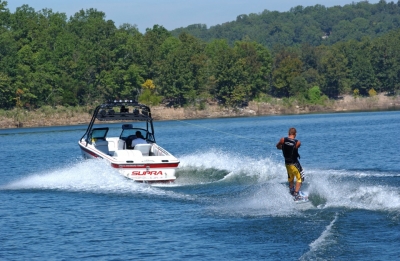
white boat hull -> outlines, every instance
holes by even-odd
[[[141,152],[136,150],[108,150],[108,153],[98,149],[95,144],[87,144],[83,139],[78,142],[81,149],[82,154],[84,158],[89,159],[99,158],[108,161],[111,167],[115,169],[124,176],[138,182],[172,182],[176,180],[175,171],[179,164],[179,160],[178,160],[168,152],[156,144],[152,144],[151,150],[153,151],[152,155],[147,156],[143,156]],[[108,143],[112,144],[112,139],[117,139],[112,137]]]

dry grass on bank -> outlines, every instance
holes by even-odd
[[[385,110],[400,109],[400,96],[387,96],[382,93],[376,96],[365,98],[354,98],[351,96],[345,96],[341,99],[336,100],[324,105],[311,105],[301,106],[294,102],[290,104],[279,99],[272,99],[271,102],[250,102],[247,108],[227,108],[216,105],[208,104],[204,110],[200,110],[193,108],[168,108],[160,106],[152,107],[152,115],[155,120],[175,120],[205,118],[238,117],[268,115],[300,114],[311,113],[358,111]],[[88,108],[80,107],[69,108],[61,107],[54,109],[47,106],[34,111],[19,111],[15,109],[10,111],[0,111],[0,128],[32,127],[53,126],[88,124],[91,118]]]

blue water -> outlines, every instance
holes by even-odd
[[[82,160],[77,142],[86,130],[86,126],[53,127],[0,130],[1,160],[0,182],[0,260],[393,260],[400,259],[400,178],[399,147],[400,111],[386,112],[301,115],[155,122],[157,143],[164,147],[181,160],[175,184],[150,186],[136,183],[123,177],[101,160]],[[307,175],[303,190],[309,192],[312,205],[301,206],[292,201],[288,192],[285,169],[280,151],[276,150],[275,145],[291,126],[296,127],[302,144],[300,149],[301,161]],[[111,131],[118,134],[121,125],[115,125]]]

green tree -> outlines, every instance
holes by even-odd
[[[94,9],[89,9],[85,11],[82,10],[76,13],[70,20],[68,24],[68,30],[78,38],[80,39],[73,54],[74,60],[76,64],[73,72],[79,83],[78,95],[84,104],[89,104],[97,100],[103,100],[109,91],[107,86],[102,83],[106,82],[101,78],[107,75],[107,71],[112,70],[112,65],[109,60],[112,55],[109,39],[114,36],[116,29],[113,22],[105,20],[105,14]]]
[[[190,103],[195,104],[200,95],[204,93],[205,84],[207,79],[205,67],[206,61],[206,57],[204,54],[204,43],[189,35],[184,33],[179,36],[179,42],[168,38],[164,47],[169,46],[172,48],[167,52],[163,51],[163,55],[164,59],[160,62],[160,69],[158,77],[155,80],[158,86],[161,86],[161,94],[167,99],[177,104],[182,105]]]
[[[336,49],[332,49],[327,51],[324,55],[321,61],[320,69],[320,73],[324,76],[325,81],[321,89],[322,92],[329,97],[334,98],[338,97],[340,93],[344,93],[349,90],[349,75],[348,62],[347,58]]]
[[[276,67],[272,74],[273,80],[274,85],[276,89],[276,94],[280,96],[288,97],[291,95],[296,94],[296,87],[292,87],[293,81],[301,75],[303,65],[301,61],[298,57],[288,56],[281,61],[275,65]],[[297,83],[297,87],[300,85]],[[301,86],[303,83],[303,79],[302,81]]]
[[[237,61],[234,50],[228,44],[227,40],[215,40],[208,44],[206,48],[206,52],[209,58],[209,80],[212,85],[211,92],[218,101],[224,104],[232,105],[236,102],[236,98],[241,96],[235,93],[235,97],[232,97],[233,90],[238,86],[239,86],[237,78],[241,76],[240,75],[238,65],[241,65]],[[242,85],[241,90],[246,87]]]
[[[155,85],[152,80],[148,79],[142,85],[142,89],[143,89],[139,97],[139,102],[149,105],[154,106],[160,104],[160,101],[161,103],[163,97],[157,94],[157,90]]]
[[[374,71],[371,62],[371,43],[368,38],[364,38],[361,42],[352,40],[345,43],[340,43],[336,45],[347,59],[348,63],[347,65],[349,69],[349,83],[351,89],[358,89],[361,95],[368,95],[368,90],[376,86],[376,80]]]
[[[2,72],[0,72],[0,107],[3,108],[9,108],[13,105],[11,105],[13,102],[11,97],[12,97],[15,92],[15,90],[10,86],[11,82],[11,81],[10,77],[6,74]]]
[[[18,58],[17,59],[18,45],[15,40],[12,29],[9,29],[11,24],[11,15],[9,11],[6,7],[8,3],[4,1],[0,1],[0,68],[0,108],[9,109],[15,106],[13,99],[17,89],[13,83],[13,79],[15,79],[16,74],[16,70]]]
[[[268,50],[262,45],[252,41],[239,41],[235,43],[234,50],[237,60],[236,62],[240,68],[240,78],[237,79],[240,83],[239,88],[235,89],[236,94],[240,90],[244,93],[240,95],[235,96],[244,98],[240,99],[236,99],[238,103],[251,100],[258,96],[261,93],[266,93],[269,81],[269,76],[271,72],[272,63],[272,59]]]
[[[171,36],[170,32],[163,27],[158,25],[154,25],[152,29],[147,28],[145,33],[141,40],[140,44],[137,49],[142,53],[140,58],[143,62],[143,70],[147,73],[143,77],[147,79],[155,79],[159,70],[160,62],[160,55],[161,50],[160,48],[166,39]]]
[[[400,69],[400,50],[399,46],[400,34],[400,30],[396,30],[380,38],[373,41],[373,45],[371,49],[371,63],[377,79],[378,81],[378,90],[388,92],[393,94],[400,90],[400,77],[399,73]]]
[[[308,90],[307,96],[308,100],[310,103],[315,105],[319,104],[323,104],[323,103],[325,99],[323,98],[327,96],[323,96],[321,91],[319,87],[318,86],[314,86]]]

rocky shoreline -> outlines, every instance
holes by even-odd
[[[204,110],[200,110],[192,108],[169,108],[161,106],[152,107],[152,115],[155,120],[178,120],[208,118],[239,117],[244,117],[268,115],[302,114],[315,113],[347,112],[389,110],[400,110],[400,96],[387,96],[383,93],[376,96],[364,98],[355,98],[351,96],[345,96],[338,100],[330,101],[326,106],[316,105],[301,106],[294,104],[284,104],[282,100],[275,99],[271,102],[250,102],[248,106],[243,108],[226,108],[211,104],[207,105]],[[74,113],[67,110],[56,110],[50,114],[28,111],[24,112],[24,117],[18,121],[13,117],[0,116],[0,129],[24,127],[33,127],[56,126],[71,125],[88,124],[91,118],[91,114],[87,113]]]

